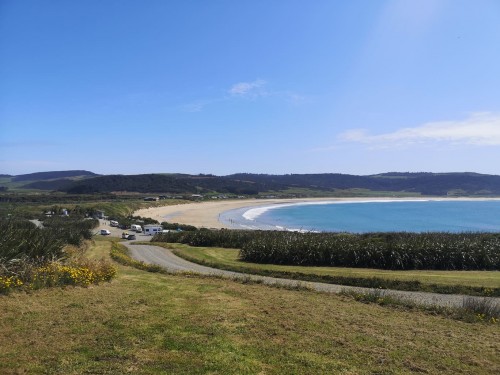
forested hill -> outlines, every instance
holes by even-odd
[[[469,173],[388,173],[376,175],[364,176],[341,174],[295,174],[283,175],[249,174],[244,173],[225,176],[174,174],[111,175],[95,177],[73,182],[60,190],[72,193],[88,193],[122,191],[148,193],[205,193],[212,192],[245,195],[252,195],[274,191],[285,191],[289,189],[305,189],[329,192],[351,189],[364,189],[374,191],[406,192],[418,194],[442,196],[451,195],[500,195],[500,176]]]
[[[227,177],[244,181],[259,183],[269,187],[274,186],[318,189],[320,190],[343,189],[351,189],[355,188],[376,191],[413,192],[428,195],[443,195],[454,194],[477,195],[500,195],[500,176],[471,173],[403,173],[393,172],[375,175],[363,176],[340,174],[300,174],[278,175],[256,174],[234,174]]]
[[[12,182],[31,181],[50,180],[57,179],[75,177],[93,177],[99,175],[91,172],[83,170],[70,170],[68,171],[59,171],[41,172],[12,176]]]
[[[78,194],[83,193],[110,192],[125,191],[130,192],[153,193],[167,193],[176,194],[189,193],[194,194],[211,192],[250,195],[254,195],[266,190],[258,183],[239,181],[231,178],[208,175],[163,174],[143,174],[139,175],[107,175],[75,182],[61,190],[71,193]]]

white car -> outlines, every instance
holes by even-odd
[[[100,234],[103,235],[110,235],[111,233],[109,230],[105,229],[101,229]]]

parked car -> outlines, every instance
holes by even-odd
[[[127,239],[128,235],[129,235],[128,232],[123,232],[121,236],[122,239]]]
[[[126,239],[129,240],[136,240],[136,236],[133,234],[129,234]]]
[[[103,235],[110,235],[111,233],[109,230],[105,229],[101,229],[100,234]]]

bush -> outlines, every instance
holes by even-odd
[[[92,262],[81,257],[77,259],[69,259],[73,254],[67,250],[68,244],[82,247],[83,241],[92,237],[92,229],[98,224],[98,220],[63,218],[46,218],[43,228],[39,228],[29,221],[0,220],[0,272],[0,293],[5,293],[14,288],[23,287],[35,289],[46,286],[65,285],[78,285],[85,286],[103,281],[108,281],[115,275],[116,271],[108,262]]]
[[[22,277],[16,276],[0,276],[0,294],[5,294],[15,289],[23,288],[28,289],[38,289],[48,287],[71,285],[84,287],[106,281],[109,281],[116,276],[116,270],[110,263],[103,261],[92,261],[88,260],[82,263],[75,262],[68,264],[63,264],[59,262],[49,262],[43,265],[31,268],[31,272],[27,273]]]
[[[163,229],[170,230],[193,231],[196,231],[198,228],[194,226],[185,224],[174,223],[162,222],[161,224],[163,228]]]

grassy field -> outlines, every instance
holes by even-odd
[[[86,288],[45,289],[28,294],[18,293],[0,297],[0,374],[32,373],[53,373],[76,374],[86,373],[191,374],[302,374],[325,373],[360,374],[398,374],[415,372],[449,374],[497,374],[500,369],[500,325],[478,323],[471,324],[413,311],[360,303],[344,296],[328,295],[307,291],[296,291],[210,278],[153,274],[118,265],[119,276],[109,284]],[[90,253],[93,258],[108,257],[111,241],[98,240]]]
[[[245,262],[238,260],[238,249],[230,249],[202,247],[192,247],[182,244],[175,244],[155,243],[155,245],[162,246],[166,246],[175,250],[177,254],[194,261],[217,265],[218,267],[236,270],[242,268],[259,271],[261,270],[320,275],[355,277],[367,278],[376,277],[394,280],[417,280],[423,283],[431,284],[454,285],[472,286],[488,288],[500,288],[500,272],[496,271],[415,271],[395,271],[374,269],[358,268],[328,267],[314,267],[261,264]]]

